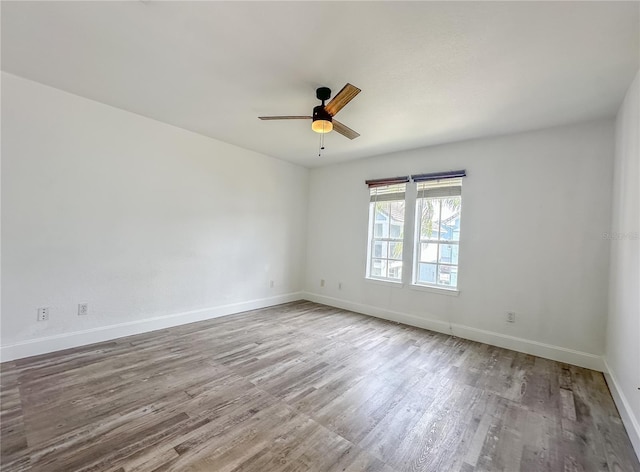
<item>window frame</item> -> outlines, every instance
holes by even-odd
[[[418,213],[420,209],[420,200],[426,198],[444,198],[455,196],[460,197],[460,205],[458,217],[461,225],[462,208],[462,177],[466,176],[466,171],[457,171],[452,173],[424,174],[411,176],[412,181],[401,181],[404,185],[404,199],[394,199],[384,198],[385,201],[404,201],[404,230],[402,239],[392,238],[374,238],[375,223],[375,208],[373,204],[371,189],[369,195],[369,212],[365,281],[400,288],[405,285],[414,290],[456,296],[460,293],[460,256],[461,238],[448,240],[425,238],[420,238],[421,218]],[[375,241],[384,241],[388,245],[394,242],[401,242],[403,247],[401,262],[402,272],[400,278],[391,278],[371,275],[373,260],[400,261],[400,259],[389,259],[388,246],[386,259],[373,257]],[[422,243],[437,243],[436,266],[436,283],[419,282],[418,277],[418,270],[420,262]],[[456,286],[437,284],[438,269],[445,266],[457,268]],[[428,197],[422,196],[428,191],[424,189],[429,186],[420,184],[428,180],[439,189],[445,187],[458,187],[454,195],[441,195]],[[457,246],[457,265],[450,262],[440,262],[441,246],[448,245]],[[441,238],[441,223],[439,220],[438,237]],[[397,183],[392,181],[384,185],[393,185]],[[379,181],[366,181],[367,185]],[[437,179],[432,177],[438,175]],[[389,237],[391,232],[389,228]]]
[[[370,193],[369,198],[368,246],[367,249],[367,259],[365,279],[372,281],[385,282],[396,284],[402,284],[406,273],[405,266],[407,268],[405,258],[406,254],[407,214],[407,206],[406,208],[408,182],[400,184],[396,183],[391,183],[387,185],[381,185],[375,188],[390,187],[402,185],[404,190],[396,195],[402,195],[402,198],[389,198],[396,193],[385,196],[379,200]],[[390,207],[388,214],[388,231],[387,236],[375,237],[376,215],[376,205],[383,202],[391,204],[401,201],[404,205],[404,212],[402,224],[402,229],[400,237],[396,238],[391,237],[391,227],[392,213]],[[385,273],[389,275],[389,266],[391,262],[399,262],[400,266],[401,274],[399,278],[394,278],[386,276],[378,276],[372,274],[374,261],[386,261],[386,267]],[[400,243],[402,246],[402,253],[400,258],[391,258],[389,255],[390,246],[394,243]],[[375,247],[377,242],[383,242],[387,245],[386,257],[375,257]]]
[[[451,239],[442,239],[442,210],[443,200],[450,197],[445,196],[433,197],[422,197],[416,192],[415,202],[414,223],[414,241],[412,253],[413,258],[412,285],[419,287],[426,287],[445,290],[458,291],[459,285],[456,277],[456,286],[447,285],[438,283],[440,270],[440,267],[455,267],[459,276],[459,268],[460,260],[459,255],[460,239],[455,240]],[[421,234],[422,226],[422,200],[435,200],[439,202],[438,217],[438,226],[437,231],[438,239],[428,238],[423,238]],[[435,265],[435,283],[423,282],[419,281],[420,264],[430,264]],[[457,246],[458,250],[457,263],[441,262],[441,246]],[[436,253],[435,262],[422,262],[422,244],[436,244]],[[460,212],[459,218],[461,219],[462,195],[460,194]]]

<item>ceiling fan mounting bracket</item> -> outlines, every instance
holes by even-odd
[[[316,95],[317,99],[322,101],[323,102],[329,99],[331,95],[331,89],[327,87],[318,87],[316,91]]]

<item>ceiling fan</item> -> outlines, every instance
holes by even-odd
[[[325,101],[330,99],[331,91],[328,87],[321,87],[316,90],[316,97],[323,103],[313,108],[313,116],[260,116],[259,119],[264,120],[273,120],[312,119],[312,130],[318,133],[324,134],[334,130],[340,134],[350,139],[354,139],[360,136],[360,134],[332,118],[362,90],[348,83],[347,83],[329,103],[325,105]]]

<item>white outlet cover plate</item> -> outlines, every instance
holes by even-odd
[[[37,313],[37,321],[45,321],[49,319],[49,308],[47,307],[41,307],[43,308],[38,308]]]

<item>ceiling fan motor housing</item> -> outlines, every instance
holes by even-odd
[[[331,122],[332,120],[332,116],[326,111],[324,106],[323,105],[319,105],[313,108],[313,121],[320,120],[325,120]]]

